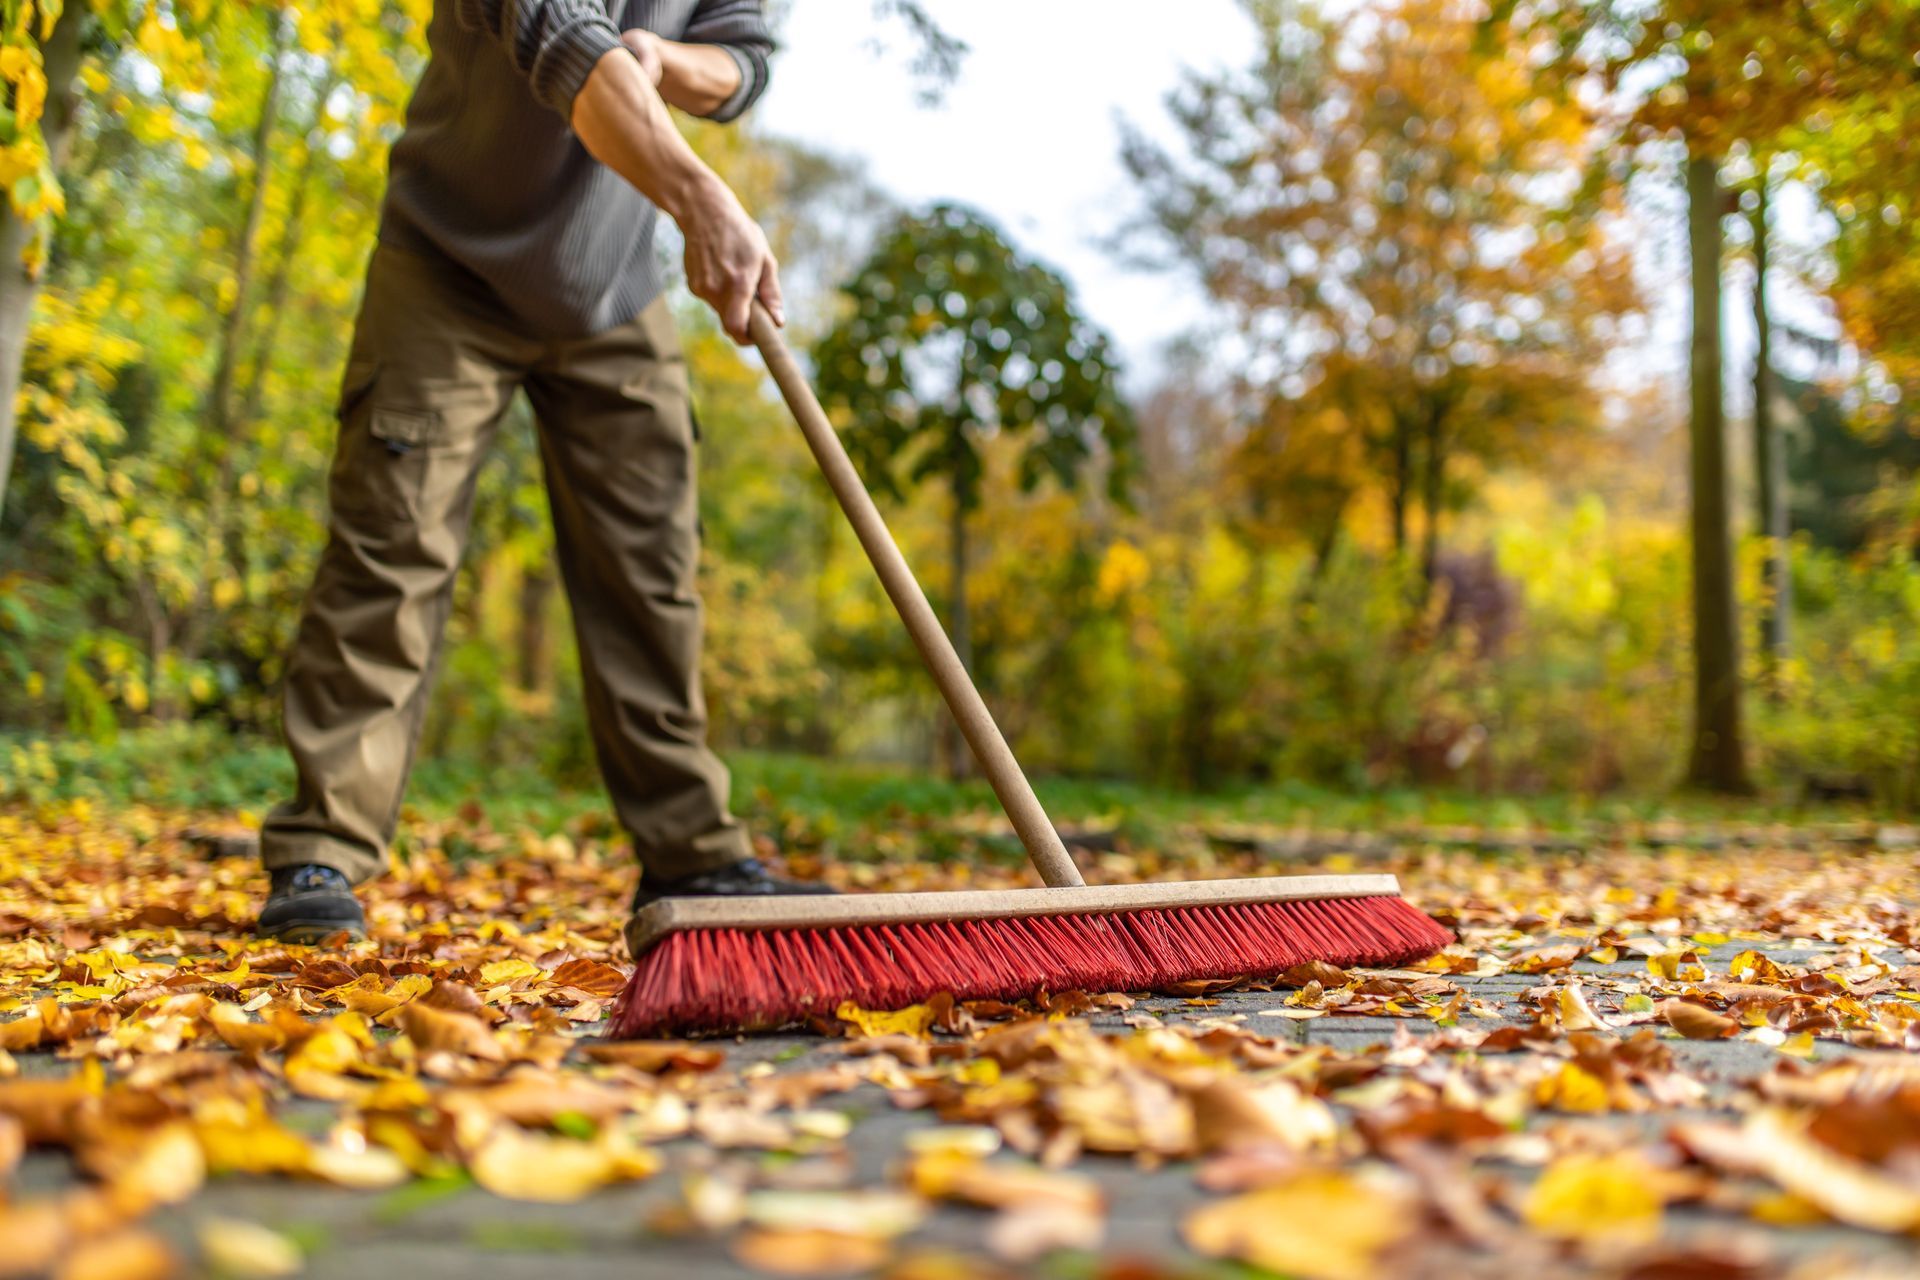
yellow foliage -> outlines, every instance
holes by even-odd
[[[1524,1204],[1527,1223],[1545,1235],[1569,1240],[1649,1243],[1659,1236],[1663,1211],[1662,1175],[1641,1156],[1630,1152],[1604,1156],[1583,1154],[1570,1155],[1552,1164],[1532,1187]]]

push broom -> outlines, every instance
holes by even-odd
[[[765,311],[754,305],[750,332],[820,467],[1046,888],[1033,889],[745,898],[662,898],[635,914],[625,929],[636,970],[611,1014],[611,1037],[770,1027],[834,1010],[844,1000],[869,1008],[899,1008],[944,991],[962,998],[1018,998],[1038,990],[1143,990],[1183,981],[1278,973],[1309,959],[1340,965],[1396,965],[1433,953],[1452,940],[1450,932],[1402,899],[1393,875],[1322,875],[1088,887],[955,652],[798,365]]]

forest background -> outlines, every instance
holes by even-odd
[[[1679,784],[1920,806],[1920,358],[1918,13],[1906,0],[1817,0],[1776,7],[1692,0],[1246,0],[1258,42],[1235,69],[1197,73],[1121,144],[1137,201],[1113,258],[1186,274],[1210,299],[1210,320],[1142,382],[1124,377],[1097,316],[1007,231],[961,206],[901,209],[878,176],[780,132],[777,118],[687,132],[767,224],[788,273],[792,332],[1017,750],[1038,772],[1177,787],[1659,796]],[[236,757],[259,765],[223,801],[260,807],[285,783],[272,740],[280,666],[321,538],[337,384],[393,139],[421,60],[430,0],[7,0],[1,5],[0,244],[0,505],[0,799],[60,798],[101,784],[156,793]],[[762,375],[683,294],[678,298],[702,428],[708,699],[723,748],[960,768],[916,659]],[[592,789],[595,776],[527,409],[518,406],[485,475],[422,755],[479,787]],[[915,4],[846,5],[848,21],[911,34],[931,91],[965,69],[965,53]],[[1658,296],[1690,287],[1691,340],[1679,379],[1645,373]],[[1735,308],[1761,340],[1756,360],[1720,341]]]

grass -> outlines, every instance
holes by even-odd
[[[1203,795],[1112,780],[1039,778],[1035,786],[1057,821],[1097,828],[1116,828],[1141,844],[1180,827],[1242,824],[1377,832],[1418,826],[1567,832],[1665,820],[1691,823],[1855,820],[1872,816],[1859,807],[1803,807],[1780,797],[1733,801],[1681,794],[1490,796],[1457,791],[1398,789],[1353,794],[1294,782],[1238,786]],[[123,733],[110,745],[72,739],[28,740],[0,735],[0,801],[39,803],[73,800],[258,815],[292,788],[292,768],[280,744],[258,738],[236,738],[207,725],[178,725]],[[807,841],[831,841],[873,828],[915,828],[934,857],[967,817],[995,812],[993,795],[983,781],[955,782],[895,766],[742,750],[731,754],[736,808],[759,828]],[[476,806],[496,826],[553,830],[606,812],[599,790],[558,787],[535,769],[483,768],[465,760],[428,758],[418,763],[407,801],[416,814],[434,818]],[[953,853],[977,847],[966,839],[954,838]]]

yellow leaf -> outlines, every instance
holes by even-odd
[[[659,1158],[646,1148],[617,1149],[604,1141],[589,1142],[531,1134],[511,1124],[497,1124],[468,1159],[469,1170],[478,1184],[503,1198],[546,1203],[571,1203],[610,1183],[648,1177],[659,1168]]]
[[[848,1000],[836,1008],[834,1016],[858,1029],[863,1038],[899,1034],[921,1039],[926,1038],[936,1013],[930,1005],[920,1004],[893,1012],[867,1010]]]
[[[1284,1183],[1208,1205],[1188,1215],[1182,1225],[1183,1238],[1197,1251],[1212,1257],[1230,1257],[1304,1280],[1367,1280],[1379,1273],[1380,1255],[1409,1235],[1415,1224],[1408,1204],[1389,1187],[1373,1185],[1341,1170],[1306,1172]]]
[[[1540,1105],[1574,1113],[1596,1113],[1608,1111],[1611,1106],[1608,1090],[1604,1082],[1578,1065],[1569,1062],[1562,1065],[1558,1071],[1542,1079],[1535,1088],[1536,1100]]]
[[[262,1225],[230,1219],[214,1218],[201,1221],[196,1232],[202,1254],[215,1272],[236,1277],[279,1277],[297,1275],[305,1264],[302,1252],[292,1240]]]
[[[1654,1241],[1659,1235],[1664,1206],[1659,1173],[1640,1156],[1629,1152],[1603,1156],[1580,1153],[1555,1161],[1528,1191],[1523,1215],[1534,1229],[1552,1238],[1592,1242],[1603,1240],[1642,1244]]]
[[[531,962],[522,957],[492,962],[481,967],[480,974],[482,986],[491,987],[510,983],[519,979],[538,977],[544,972]]]

